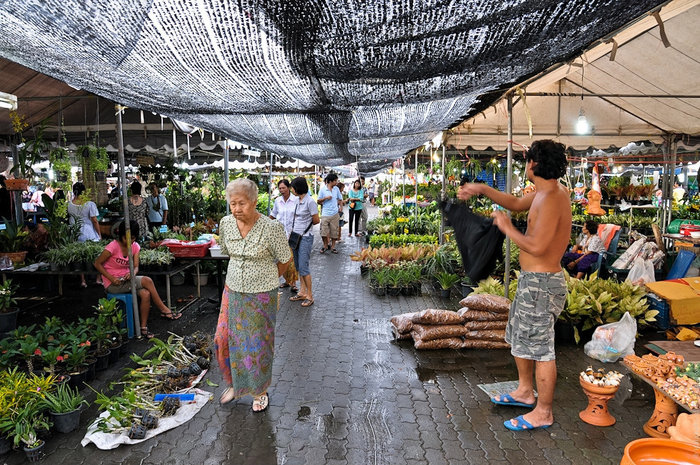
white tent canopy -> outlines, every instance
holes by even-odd
[[[660,144],[665,134],[700,135],[700,50],[697,29],[700,22],[700,0],[675,0],[662,9],[660,15],[670,46],[665,47],[657,20],[651,16],[610,37],[602,38],[600,43],[569,63],[561,64],[536,77],[513,88],[513,141],[525,145],[539,138],[552,138],[576,149],[616,147],[624,147],[631,141],[647,140]],[[507,147],[507,111],[505,97],[485,112],[461,123],[450,132],[447,143],[461,149],[471,146],[476,149],[493,148],[501,151]],[[579,135],[574,128],[582,108],[591,127],[589,134]],[[528,120],[532,123],[532,135],[530,140]],[[610,57],[615,47],[614,60]]]

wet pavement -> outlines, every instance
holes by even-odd
[[[557,348],[558,383],[555,398],[555,425],[545,430],[512,432],[503,427],[503,421],[526,412],[523,408],[494,406],[477,385],[517,379],[515,364],[508,350],[415,350],[410,341],[393,342],[388,320],[392,315],[429,308],[458,308],[457,300],[446,301],[426,291],[419,297],[378,297],[372,294],[356,263],[347,256],[359,248],[361,239],[344,237],[338,255],[317,253],[321,243],[317,236],[311,264],[315,302],[309,309],[288,301],[289,289],[283,291],[276,329],[276,347],[269,407],[262,415],[251,411],[252,398],[245,398],[220,407],[217,400],[224,388],[218,369],[212,369],[206,377],[220,387],[200,386],[215,396],[190,422],[140,444],[107,451],[79,445],[88,423],[97,416],[95,406],[83,412],[80,431],[47,439],[45,464],[149,464],[168,465],[191,464],[370,464],[618,464],[627,442],[645,436],[641,428],[653,411],[653,390],[644,383],[627,378],[609,406],[618,423],[604,429],[583,423],[577,415],[588,403],[578,383],[578,373],[588,365],[604,366],[584,355],[582,345],[560,344]],[[151,330],[161,337],[169,330],[183,335],[197,330],[213,333],[218,313],[216,305],[203,301],[201,307],[191,306],[180,321],[171,322],[151,316]],[[73,298],[53,305],[51,312],[59,315],[71,308],[89,308],[102,293],[94,286]],[[102,373],[92,385],[99,390],[118,377],[131,362],[124,356],[117,365]],[[0,458],[0,463],[11,465],[24,463],[24,453],[13,452]],[[173,287],[175,299],[193,293],[192,286]],[[144,352],[145,341],[132,341],[132,351]],[[203,289],[208,296],[216,297],[216,286],[211,284]],[[628,372],[618,364],[605,364],[606,368]],[[25,314],[20,323],[36,317]]]

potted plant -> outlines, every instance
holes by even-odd
[[[43,354],[36,339],[33,335],[27,333],[23,337],[19,339],[19,351],[25,361],[27,368],[27,373],[31,375],[34,371],[34,358]]]
[[[0,338],[2,334],[10,332],[16,329],[16,325],[18,312],[16,299],[14,297],[14,293],[18,287],[13,285],[11,280],[8,280],[0,284]]]
[[[51,428],[51,424],[44,415],[40,413],[36,404],[30,404],[25,407],[15,428],[14,444],[16,448],[23,443],[23,449],[29,462],[36,462],[42,459],[45,442],[37,437],[37,429],[47,429]]]
[[[28,236],[28,232],[20,230],[14,222],[5,219],[5,229],[0,232],[0,257],[4,256],[9,258],[15,266],[24,262],[27,253],[25,243]]]
[[[379,268],[371,271],[370,285],[376,295],[380,296],[384,296],[386,293],[386,289],[388,281],[387,276],[388,269],[384,267],[385,268]]]
[[[34,140],[26,141],[22,140],[16,147],[16,151],[13,155],[15,163],[10,172],[15,175],[15,179],[6,179],[6,185],[8,190],[14,190],[23,191],[27,189],[29,183],[29,179],[35,174],[33,166],[40,161],[42,153],[46,152],[49,146],[48,142],[44,140],[43,135],[47,123],[44,121],[37,127]],[[27,125],[20,121],[20,127],[13,120],[13,127],[18,134],[21,134],[21,130]],[[20,130],[17,132],[18,126]]]
[[[81,407],[85,403],[85,399],[78,391],[65,384],[59,385],[55,393],[49,392],[45,393],[43,401],[43,405],[47,408],[53,420],[54,425],[57,431],[61,433],[68,433],[78,428],[80,420]]]
[[[77,338],[73,338],[71,344],[64,348],[64,358],[70,379],[68,384],[73,387],[78,388],[82,388],[85,380],[88,369],[86,362],[88,346]]]
[[[401,293],[402,275],[402,270],[396,266],[392,266],[387,268],[387,286],[386,291],[388,295],[393,296],[397,296]]]
[[[440,285],[441,289],[441,298],[449,298],[451,288],[459,281],[459,277],[455,273],[441,272],[437,274],[437,279]]]

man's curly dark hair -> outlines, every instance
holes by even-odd
[[[531,160],[537,164],[533,168],[534,175],[545,179],[557,179],[561,177],[566,173],[567,163],[565,152],[565,145],[548,139],[535,141],[531,146],[527,152],[525,157],[527,162]]]

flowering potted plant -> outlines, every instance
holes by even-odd
[[[5,256],[9,258],[14,265],[24,262],[27,252],[25,243],[28,236],[28,232],[20,230],[14,222],[10,221],[5,221],[5,229],[0,232],[0,256]]]
[[[18,287],[12,285],[12,280],[8,280],[0,285],[0,335],[15,330],[16,326],[18,310],[16,307],[16,300],[14,297],[14,293]]]

